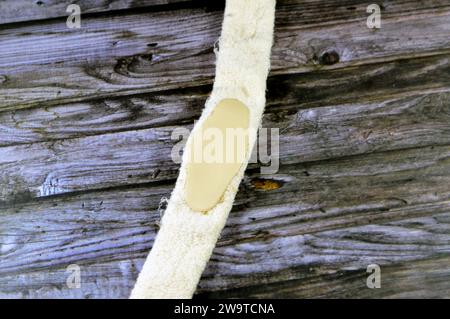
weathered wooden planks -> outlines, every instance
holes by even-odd
[[[172,140],[171,135],[175,128],[181,126],[166,126],[154,128],[106,134],[100,137],[92,136],[0,148],[0,196],[1,202],[13,202],[69,192],[167,180],[176,177],[178,166],[170,158],[172,148],[178,140]],[[264,120],[264,127],[280,127],[280,160],[282,164],[290,164],[329,159],[345,156],[431,145],[444,145],[450,143],[449,112],[449,93],[440,92],[408,97],[399,97],[381,102],[352,103],[305,109],[288,108],[283,111],[269,111]]]
[[[203,291],[241,287],[319,275],[315,271],[325,275],[351,269],[362,269],[368,263],[376,262],[382,264],[400,263],[435,257],[450,251],[448,228],[450,209],[450,191],[447,186],[450,182],[450,148],[446,146],[375,154],[371,157],[361,156],[340,160],[285,167],[276,175],[271,177],[281,188],[269,191],[256,188],[254,181],[260,178],[258,172],[248,173],[227,226],[222,236],[201,286]],[[71,293],[63,284],[66,277],[61,270],[48,273],[72,263],[85,265],[90,273],[104,263],[103,274],[116,273],[118,265],[122,265],[123,274],[127,274],[120,283],[113,281],[114,289],[121,292],[121,297],[125,297],[156,233],[159,217],[156,211],[161,198],[170,194],[172,183],[166,185],[93,192],[22,204],[2,210],[0,275],[3,294],[13,289],[7,280],[13,276],[24,277],[22,291],[40,291],[32,279],[36,274],[47,284],[53,280],[61,282],[54,292],[52,285],[42,288],[52,290],[52,298]],[[107,290],[93,291],[97,278],[93,277],[82,294],[107,294]]]
[[[448,280],[449,273],[448,266],[450,259],[445,255],[441,257],[406,262],[393,265],[383,265],[382,270],[382,289],[368,289],[365,283],[368,275],[365,269],[332,271],[323,271],[317,264],[285,271],[284,275],[285,281],[270,284],[261,279],[255,285],[244,288],[214,291],[203,289],[193,298],[240,298],[390,298],[442,298],[449,295]],[[82,275],[82,289],[68,289],[66,283],[68,273],[65,267],[48,269],[45,274],[39,271],[8,276],[1,276],[0,281],[3,289],[0,293],[0,297],[5,298],[127,298],[133,286],[139,268],[143,262],[142,258],[130,259],[113,262],[86,264],[81,265]],[[208,279],[202,279],[201,284],[206,283]],[[299,278],[290,280],[293,276]]]
[[[199,116],[210,90],[210,85],[201,87],[158,93],[112,98],[46,107],[37,107],[30,109],[0,112],[0,146],[48,141],[155,127],[167,126],[175,124],[190,124]],[[288,125],[296,125],[277,118],[304,109],[322,106],[337,106],[341,104],[365,104],[382,102],[386,100],[429,93],[446,92],[450,87],[450,55],[440,55],[425,58],[404,60],[366,65],[343,69],[320,71],[297,75],[272,76],[268,84],[267,120],[273,126],[283,128]],[[441,100],[440,109],[445,117],[446,111],[445,102]]]
[[[360,0],[327,0],[326,5],[304,0],[277,0],[279,9],[287,5],[290,10],[284,11],[280,16],[283,20],[286,16],[293,15],[295,19],[301,19],[301,25],[311,25],[326,22],[335,23],[336,21],[347,22],[351,20],[357,20],[366,15],[367,2]],[[63,17],[67,17],[66,8],[73,1],[63,0],[48,0],[42,1],[16,0],[12,2],[6,2],[0,3],[0,24]],[[80,0],[76,2],[80,7],[84,16],[93,13],[110,12],[115,10],[134,9],[141,11],[154,9],[159,10],[168,10],[179,9],[179,7],[168,7],[162,8],[157,6],[172,4],[181,4],[190,7],[223,8],[224,0],[211,1],[199,0],[141,0],[137,1],[125,0]],[[430,13],[437,14],[449,4],[444,1],[423,1],[419,3],[413,0],[392,2],[383,2],[380,6],[384,15],[389,16],[393,14],[408,16],[413,12],[417,14],[425,14]],[[297,7],[302,10],[301,14],[296,13]]]
[[[15,0],[13,1],[4,1],[0,2],[0,24],[38,20],[62,17],[66,17],[70,14],[65,11],[69,5],[74,3],[80,6],[82,14],[86,14],[93,13],[136,8],[148,7],[168,4],[188,2],[196,2],[192,0],[110,0],[106,1],[102,0],[80,0],[75,2],[71,0]]]
[[[225,230],[197,291],[201,297],[449,297],[450,220],[449,33],[450,2],[441,0],[388,2],[382,4],[382,30],[372,31],[365,28],[366,3],[358,0],[330,1],[279,0],[277,18],[277,31],[264,125],[281,129],[281,167],[278,175],[260,176],[257,164],[250,166]],[[157,231],[159,216],[157,210],[161,198],[170,196],[178,166],[169,159],[172,128],[190,125],[199,114],[210,89],[214,68],[213,46],[219,34],[222,12],[204,1],[183,1],[184,5],[152,6],[175,1],[83,1],[85,14],[81,31],[65,28],[64,1],[42,1],[45,12],[20,0],[0,13],[0,23],[49,18],[59,19],[0,25],[0,243],[0,297],[56,298],[67,297],[127,297]],[[378,263],[382,266],[382,289],[370,290],[365,285],[367,264]],[[82,266],[82,289],[67,289],[65,268],[73,262]],[[340,63],[328,65],[323,53],[337,54]]]
[[[152,94],[128,96],[121,98],[105,99],[61,105],[43,108],[39,107],[13,111],[7,111],[0,113],[0,146],[4,146],[73,138],[132,130],[174,125],[192,124],[198,117],[204,106],[205,101],[210,90],[209,85],[182,91],[178,90],[160,94],[156,93]]]
[[[1,148],[1,197],[3,201],[20,200],[78,190],[145,182],[175,177],[177,166],[172,163],[169,156],[172,145],[170,134],[175,126],[152,128],[147,127],[189,123],[198,116],[209,89],[201,88],[193,90],[175,92],[165,95],[141,96],[118,100],[95,101],[91,103],[2,113],[2,144],[50,140],[50,142],[30,145]],[[313,73],[307,75],[275,77],[269,83],[269,104],[264,126],[281,128],[281,150],[282,162],[289,163],[322,159],[409,147],[448,143],[448,93],[448,55],[339,70]],[[101,133],[113,133],[101,138],[75,138],[80,136]],[[114,131],[142,129],[147,130],[116,133]],[[65,141],[57,141],[62,138],[71,138]],[[427,91],[434,94],[419,94]]]
[[[408,298],[421,299],[434,298],[438,299],[447,298],[450,294],[448,279],[450,272],[448,268],[450,258],[444,254],[439,257],[405,262],[392,265],[383,266],[381,273],[382,282],[381,289],[368,289],[366,283],[368,274],[365,268],[355,270],[329,271],[321,271],[320,267],[315,266],[307,268],[296,269],[286,272],[287,280],[271,284],[262,283],[257,285],[223,291],[199,293],[197,297],[206,298],[317,298],[349,298],[353,299],[366,298]],[[290,279],[292,273],[303,273],[300,279]],[[56,292],[48,296],[58,296]],[[416,222],[422,223],[422,219]],[[409,229],[401,229],[407,232]]]
[[[222,16],[222,11],[206,11],[202,9],[187,9],[170,12],[151,12],[139,14],[122,12],[110,17],[88,17],[84,19],[85,27],[79,30],[68,30],[63,20],[7,28],[0,31],[0,110],[15,109],[37,106],[44,102],[48,106],[88,99],[120,96],[202,85],[211,83],[214,70],[214,60],[213,47],[219,35]],[[311,8],[307,6],[305,10],[301,5],[290,5],[290,1],[279,5],[271,74],[306,72],[320,68],[333,68],[434,54],[438,51],[447,52],[450,48],[449,37],[450,29],[448,5],[432,6],[423,12],[417,6],[405,19],[403,10],[388,16],[383,21],[383,28],[377,31],[369,30],[365,24],[366,16],[344,23],[346,15],[338,15],[336,23],[329,21],[306,27],[299,23],[299,17]],[[332,67],[321,65],[321,55],[335,51],[341,61]],[[354,16],[353,10],[345,10],[350,16]]]
[[[338,160],[283,167],[279,174],[269,177],[281,187],[268,191],[257,187],[255,181],[261,178],[257,171],[248,171],[227,225],[202,280],[199,292],[205,293],[234,288],[228,296],[280,296],[339,297],[347,286],[355,288],[346,291],[347,296],[388,297],[409,293],[401,286],[389,281],[394,278],[411,286],[414,276],[427,280],[427,272],[420,273],[415,266],[435,269],[433,279],[448,273],[448,268],[438,268],[445,265],[439,258],[450,252],[450,191],[447,186],[450,182],[450,147],[446,146],[374,154],[370,157],[359,156]],[[110,191],[98,191],[21,204],[2,210],[0,279],[2,297],[126,297],[150,247],[158,226],[159,215],[156,211],[161,198],[169,195],[173,185],[169,184],[126,188]],[[363,287],[364,269],[371,263],[377,263],[387,270],[384,278],[389,288],[375,293]],[[73,263],[79,264],[84,272],[82,290],[69,290],[65,284],[65,267]],[[442,293],[446,290],[433,291],[431,286],[424,286],[422,290],[414,293],[429,296]],[[410,270],[402,279],[398,277],[403,266]],[[437,261],[433,268],[431,262],[424,259]],[[441,284],[442,289],[448,289],[447,285]],[[341,287],[335,291],[330,287]]]

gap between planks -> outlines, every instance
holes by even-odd
[[[76,32],[67,32],[63,23],[40,26],[39,31],[31,26],[0,32],[3,43],[0,49],[6,54],[0,55],[0,72],[5,80],[0,87],[2,98],[0,106],[3,110],[33,107],[43,103],[47,106],[101,97],[110,97],[210,84],[213,78],[214,66],[213,46],[220,30],[221,14],[198,11],[192,12],[192,20],[178,17],[182,10],[172,15],[152,15],[144,14],[110,18],[114,28],[105,29],[104,19],[88,19],[89,32],[82,36]],[[447,52],[450,48],[448,40],[449,25],[445,15],[449,13],[448,8],[437,15],[430,17],[418,17],[414,20],[398,21],[393,17],[384,19],[384,28],[378,32],[368,30],[363,21],[352,22],[344,25],[315,29],[299,29],[297,19],[292,11],[278,24],[272,59],[273,74],[306,73],[320,69],[330,69],[383,61]],[[320,57],[326,52],[336,52],[340,57],[340,62],[330,66],[320,64]],[[179,36],[187,27],[191,31],[189,36]],[[35,43],[32,47],[22,48],[20,43]],[[176,22],[178,27],[171,29],[165,26]],[[158,43],[155,47],[148,47],[148,43]],[[407,38],[402,30],[408,30]],[[59,33],[57,41],[52,39]],[[53,78],[58,73],[58,80]],[[58,86],[54,83],[65,83]],[[353,34],[351,39],[347,34]],[[41,67],[49,64],[48,68]]]
[[[210,86],[160,93],[136,95],[120,98],[98,99],[90,102],[66,104],[46,108],[38,107],[24,110],[6,111],[0,113],[0,147],[78,138],[89,136],[178,125],[189,125],[199,116],[210,90]],[[356,106],[378,102],[382,104],[392,100],[437,93],[443,93],[450,90],[449,70],[450,66],[450,55],[443,55],[418,59],[355,67],[346,69],[306,74],[280,75],[269,78],[268,85],[267,105],[265,117],[273,118],[273,122],[279,117],[309,109],[313,110],[318,107],[346,107],[351,104]],[[274,127],[285,129],[286,123],[274,123]]]

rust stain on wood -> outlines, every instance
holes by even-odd
[[[269,191],[278,189],[282,187],[282,183],[278,181],[271,179],[256,178],[251,180],[251,183],[255,189],[266,191]]]
[[[280,128],[280,169],[275,175],[261,175],[257,164],[250,165],[226,227],[197,291],[203,297],[384,297],[449,297],[448,265],[450,256],[450,55],[450,4],[447,0],[387,2],[382,8],[382,29],[375,32],[364,27],[368,12],[360,0],[341,0],[320,1],[311,5],[305,0],[278,0],[274,49],[263,126]],[[157,231],[161,199],[169,197],[179,168],[170,159],[173,129],[189,128],[198,116],[211,89],[214,72],[214,45],[220,33],[223,4],[186,0],[131,0],[83,1],[83,29],[68,32],[65,22],[68,0],[34,2],[21,0],[0,2],[0,175],[0,297],[47,298],[127,298]],[[366,289],[366,266],[372,263],[381,264],[386,289]],[[76,263],[83,267],[85,281],[79,290],[66,289],[66,265]]]

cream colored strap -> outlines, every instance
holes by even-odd
[[[266,81],[270,65],[270,54],[273,38],[275,0],[227,0],[218,52],[215,81],[211,95],[200,118],[187,142],[178,179],[161,222],[161,228],[131,294],[131,298],[192,298],[203,271],[210,257],[233,204],[234,199],[248,162],[252,148],[256,140],[256,134],[249,134],[246,140],[244,160],[237,164],[211,163],[202,162],[192,164],[192,156],[195,152],[193,136],[202,130],[211,127],[222,132],[227,128],[248,128],[254,131],[260,126],[265,100]]]

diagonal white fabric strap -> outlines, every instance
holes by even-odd
[[[176,185],[161,223],[161,228],[131,294],[131,298],[192,298],[203,271],[210,257],[233,204],[234,199],[248,162],[251,151],[247,157],[247,162],[242,165],[227,187],[221,201],[208,212],[193,211],[186,203],[185,194],[188,149],[186,149]],[[200,119],[194,129],[201,126],[217,105],[224,99],[237,99],[249,108],[249,129],[257,129],[260,125],[265,103],[266,82],[270,66],[270,54],[273,38],[275,0],[227,0],[218,53],[215,80],[213,90]],[[255,144],[256,136],[250,134],[249,141],[250,149]],[[189,140],[186,147],[190,147]]]

